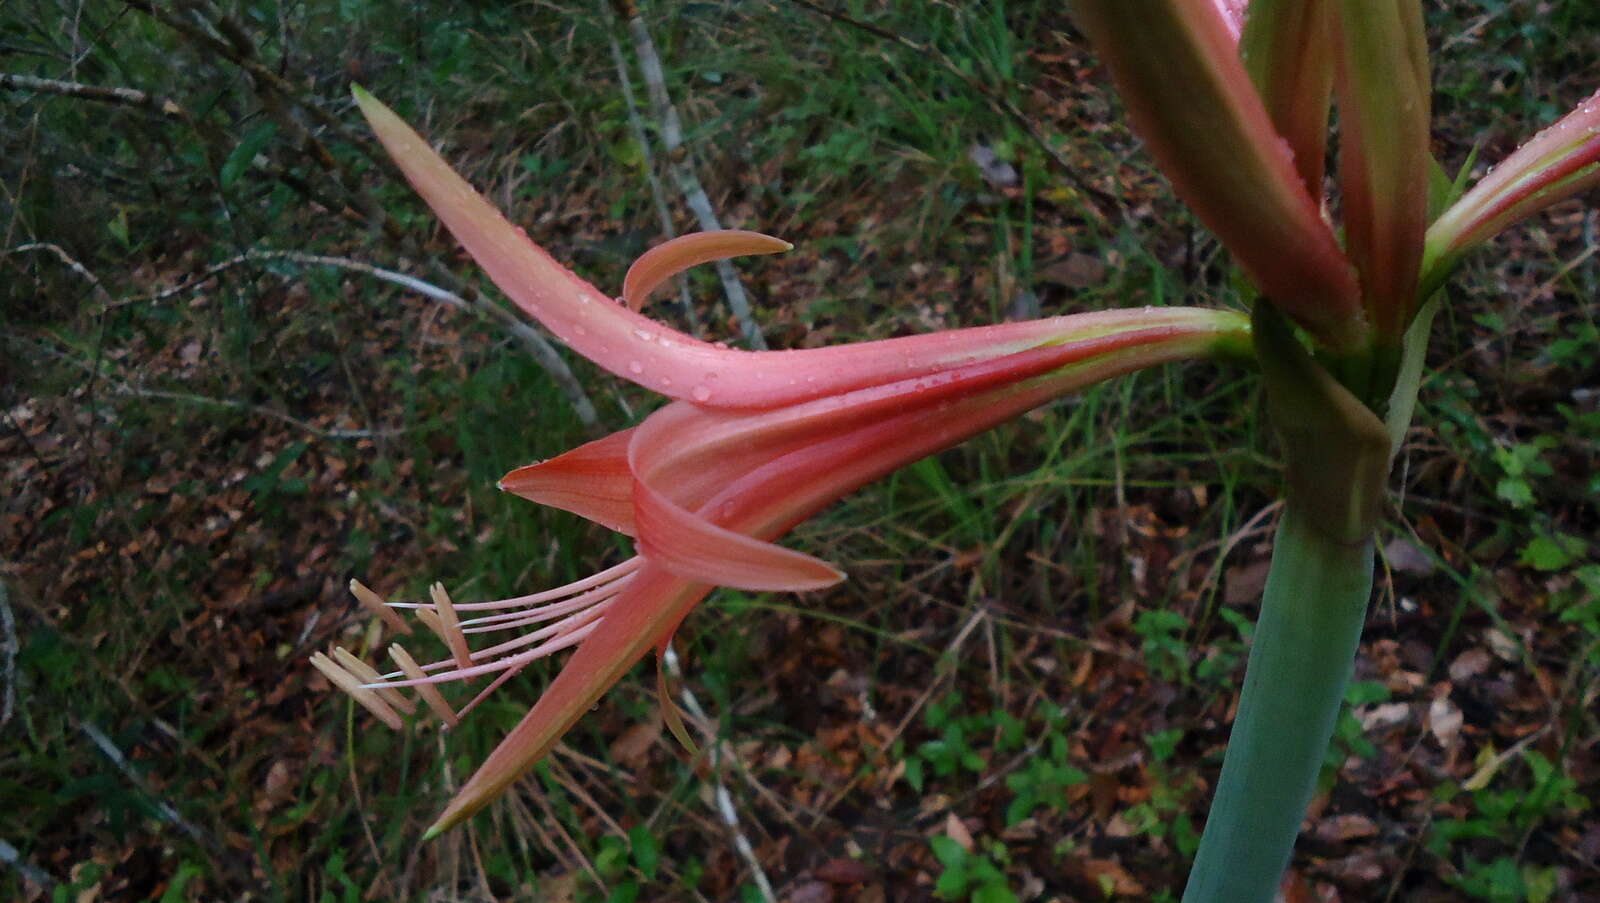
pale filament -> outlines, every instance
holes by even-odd
[[[406,655],[409,668],[380,674],[344,653],[341,659],[350,676],[340,686],[366,704],[371,697],[362,698],[357,694],[383,692],[392,698],[399,688],[416,687],[425,697],[438,695],[433,685],[494,674],[495,678],[466,705],[446,719],[442,713],[451,711],[442,699],[426,699],[448,728],[531,662],[580,643],[598,627],[604,613],[629,584],[644,561],[635,557],[591,576],[554,589],[502,600],[472,603],[451,603],[440,585],[433,592],[433,603],[384,602],[363,585],[357,599],[368,609],[417,609],[419,616],[433,624],[452,651],[449,658],[419,666]],[[540,624],[545,626],[483,649],[465,652],[465,635],[502,630],[519,630]],[[495,611],[499,613],[458,621],[450,611],[441,612],[440,598],[448,608],[458,611]],[[396,718],[386,711],[385,722]]]

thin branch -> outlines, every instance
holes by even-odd
[[[723,228],[695,171],[683,138],[681,119],[668,93],[662,64],[641,11],[634,0],[614,0],[614,6],[627,24],[665,151],[679,186],[691,211],[695,216],[702,230],[711,231]],[[766,343],[752,314],[748,298],[735,270],[726,259],[716,262],[716,268],[732,313],[752,350],[766,350]]]
[[[933,45],[919,42],[809,0],[788,0],[793,3],[827,18],[903,47],[936,63],[958,78],[994,108],[1017,125],[1042,150],[1061,175],[1082,198],[1084,208],[1098,224],[1109,224],[1105,209],[1120,211],[1126,219],[1126,212],[1118,198],[1091,185],[1079,178],[1075,168],[1030,118],[1009,98],[1002,95],[964,69],[945,53]]]
[[[125,300],[117,304],[134,303],[141,300],[158,301],[195,288],[226,270],[250,262],[283,259],[306,264],[327,266],[361,273],[389,282],[460,309],[479,313],[497,321],[504,329],[521,342],[525,349],[552,378],[573,407],[576,415],[586,428],[593,430],[600,426],[599,417],[582,384],[548,339],[510,311],[478,294],[472,301],[441,287],[409,275],[347,258],[310,254],[289,250],[266,250],[254,249],[213,265],[189,281],[143,298]]]
[[[172,400],[196,405],[221,407],[245,411],[281,421],[306,432],[320,439],[357,439],[399,435],[401,430],[325,429],[275,409],[235,400],[173,391],[150,389],[134,386],[119,386],[112,389],[110,394],[119,397]]]
[[[0,635],[0,667],[3,667],[4,681],[3,694],[0,698],[0,728],[4,727],[14,714],[16,697],[16,659],[21,647],[16,631],[14,615],[9,603],[9,591],[5,581],[0,578]]]
[[[641,150],[647,179],[664,238],[670,239],[677,236],[661,182],[656,173],[656,166],[647,131],[635,99],[627,64],[620,47],[614,36],[608,36],[610,47],[627,111],[630,129]],[[696,336],[701,334],[696,312],[686,276],[679,274],[675,279],[678,285],[680,299],[690,333]]]
[[[28,252],[47,252],[53,254],[66,266],[90,284],[96,296],[104,305],[111,306],[115,304],[100,279],[58,245],[44,242],[32,242],[20,245],[0,253],[0,255]]]
[[[52,876],[30,862],[12,845],[4,840],[0,840],[0,862],[13,868],[26,881],[38,886],[49,894],[57,884]]]
[[[721,778],[720,758],[726,747],[693,691],[682,679],[681,664],[674,647],[669,643],[663,654],[664,666],[681,688],[680,694],[685,708],[706,738],[709,749],[710,769],[716,812],[732,836],[735,849],[746,864],[765,903],[775,903],[776,897],[772,885],[742,828],[738,812],[731,795]]]
[[[253,56],[253,47],[248,45],[242,49],[207,32],[192,22],[152,0],[124,0],[126,5],[154,18],[196,44],[226,59],[247,72],[257,84],[264,86],[301,108],[321,126],[374,162],[378,162],[369,142],[358,140],[339,118],[317,104],[302,101],[292,84]],[[181,6],[187,7],[194,16],[216,29],[219,25],[206,19],[197,3],[185,2]]]
[[[189,114],[179,105],[170,99],[132,88],[93,85],[36,77],[22,74],[0,73],[0,88],[48,94],[145,108],[170,118],[187,119]]]
[[[77,726],[100,750],[124,776],[127,780],[150,800],[165,819],[180,829],[208,851],[213,850],[215,845],[211,839],[183,817],[170,803],[152,793],[141,776],[134,769],[121,751],[107,735],[89,722],[80,721]]]

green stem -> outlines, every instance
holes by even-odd
[[[1183,899],[1185,903],[1272,901],[1313,793],[1351,672],[1372,586],[1373,541],[1342,543],[1318,527],[1316,515],[1291,500],[1279,528],[1246,672],[1245,683],[1214,801]]]

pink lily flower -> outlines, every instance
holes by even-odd
[[[398,690],[412,687],[448,726],[511,676],[538,658],[576,646],[571,658],[536,704],[455,797],[427,834],[431,837],[475,813],[534,765],[593,703],[652,648],[662,649],[687,612],[717,585],[757,591],[808,591],[836,584],[844,575],[827,562],[773,543],[798,523],[867,482],[1088,384],[1155,364],[1195,358],[1248,354],[1248,320],[1237,312],[1178,307],[1108,311],[818,349],[753,353],[698,341],[638,313],[651,289],[689,265],[739,254],[782,251],[788,244],[756,233],[707,233],[670,241],[641,257],[625,280],[623,297],[614,301],[555,262],[475,192],[399,119],[362,91],[357,98],[381,140],[420,193],[508,296],[574,348],[618,375],[677,399],[633,427],[506,475],[499,485],[508,492],[570,511],[635,538],[637,556],[596,575],[553,590],[498,601],[457,603],[437,584],[428,603],[386,603],[356,583],[357,599],[397,627],[396,610],[411,610],[444,639],[450,658],[418,666],[397,643],[390,651],[400,669],[386,674],[356,668],[348,652],[316,657],[316,666],[388,724],[400,724]],[[488,686],[459,711],[444,703],[437,684],[493,676]],[[514,636],[474,651],[467,638],[501,630]]]
[[[457,604],[436,584],[427,603],[385,603],[356,583],[356,598],[398,628],[397,609],[410,609],[443,638],[451,656],[423,666],[391,646],[399,670],[382,675],[338,650],[312,663],[385,722],[400,725],[409,687],[448,725],[531,661],[576,646],[556,680],[429,829],[430,837],[472,815],[534,765],[593,703],[652,648],[662,648],[687,613],[716,585],[761,591],[813,591],[843,579],[836,567],[773,543],[799,522],[873,479],[1090,383],[1162,362],[1250,355],[1249,325],[1239,313],[1188,307],[1110,311],[817,349],[753,353],[699,341],[640,313],[652,288],[689,265],[736,255],[787,250],[788,243],[755,233],[722,231],[670,241],[640,257],[615,300],[564,268],[501,216],[392,112],[358,89],[361,110],[415,188],[506,295],[570,347],[612,373],[674,399],[637,426],[505,476],[502,489],[574,512],[636,539],[636,557],[564,588],[498,601]],[[1514,221],[1600,180],[1600,104],[1593,99],[1515,154],[1431,225],[1426,223],[1428,73],[1415,8],[1401,5],[1364,19],[1360,0],[1263,4],[1247,19],[1243,0],[1079,0],[1078,19],[1105,57],[1142,136],[1181,194],[1228,247],[1265,300],[1293,319],[1360,396],[1340,395],[1365,418],[1388,398],[1411,319],[1461,254]],[[1342,103],[1341,183],[1347,220],[1342,245],[1322,205],[1325,128],[1331,95]],[[488,687],[459,711],[445,703],[437,684],[492,676]],[[469,636],[512,631],[512,638],[474,651]]]

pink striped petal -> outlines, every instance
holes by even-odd
[[[650,294],[664,282],[681,272],[699,264],[740,256],[786,252],[794,247],[790,243],[762,233],[739,230],[716,230],[679,236],[649,249],[632,264],[624,279],[622,298],[625,304],[633,311],[642,311]]]
[[[1238,54],[1237,44],[1213,6],[1194,0],[1080,0],[1074,6],[1078,21],[1108,64],[1135,127],[1177,191],[1228,248],[1259,290],[1326,345],[1340,351],[1361,350],[1368,342],[1356,280],[1330,228],[1295,167],[1289,147],[1277,131]]]
[[[683,578],[752,591],[806,591],[820,589],[842,581],[845,574],[820,559],[720,527],[677,506],[641,481],[635,486],[634,499],[639,535],[638,550],[647,560]]]
[[[1424,289],[1429,293],[1440,284],[1461,255],[1519,221],[1562,200],[1600,184],[1600,92],[1596,93],[1554,124],[1540,132],[1494,168],[1429,227],[1424,267]]]
[[[579,353],[609,371],[669,397],[707,406],[734,408],[771,408],[946,369],[1055,341],[1064,330],[1058,318],[1002,324],[826,348],[755,353],[722,347],[699,341],[626,308],[559,264],[503,217],[389,109],[358,88],[354,97],[376,134],[414,187],[491,278],[518,306]],[[1143,315],[1127,310],[1098,313],[1108,328],[1126,325]]]
[[[499,481],[499,488],[535,502],[571,512],[618,532],[631,535],[635,533],[632,495],[633,478],[628,465],[627,450],[635,429],[629,428],[588,443],[554,458],[512,470]]]

